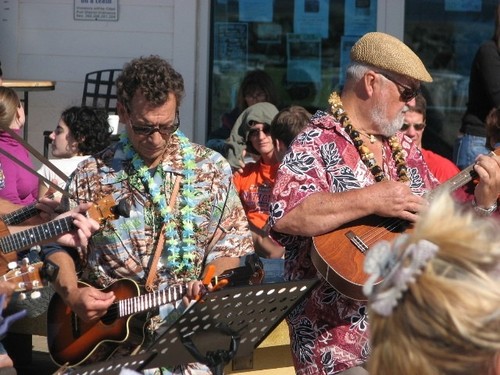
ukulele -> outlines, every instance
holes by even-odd
[[[53,220],[48,222],[10,235],[7,226],[0,220],[0,274],[4,274],[9,271],[9,263],[17,262],[17,255],[16,251],[22,250],[44,241],[49,240],[74,229],[73,220],[72,216],[68,216],[63,218]],[[120,201],[117,206],[112,198],[103,198],[92,205],[87,212],[87,215],[102,224],[108,220],[114,220],[121,216],[128,217],[129,213],[129,209],[125,200]]]
[[[406,231],[411,230],[412,225],[406,221],[396,218],[385,218],[374,215],[356,220],[327,233],[313,237],[313,244],[311,254],[312,262],[322,277],[342,294],[352,299],[362,301],[368,300],[361,290],[368,277],[363,268],[366,252],[376,243],[381,240],[391,241],[397,236]],[[440,185],[426,195],[429,201],[438,194],[444,191],[453,192],[477,177],[473,164]],[[500,155],[500,148],[498,148],[490,155]],[[377,284],[383,280],[380,279]]]
[[[180,300],[186,292],[186,285],[179,285],[149,293],[141,294],[142,289],[134,280],[121,278],[102,290],[106,292],[113,291],[116,297],[115,301],[110,307],[105,315],[98,320],[87,322],[83,321],[66,305],[58,294],[53,295],[49,304],[47,316],[48,320],[47,338],[49,353],[54,363],[60,366],[72,367],[82,364],[98,349],[102,351],[106,357],[111,356],[121,344],[127,341],[137,341],[141,346],[144,341],[146,321],[137,322],[132,319],[135,315],[155,309],[162,305]],[[219,276],[212,278],[215,267],[210,265],[203,281],[204,285],[215,284],[214,290],[227,286],[232,286],[246,284],[259,284],[263,277],[262,262],[248,257],[245,266],[227,270]],[[78,287],[86,287],[90,285],[79,281]],[[138,329],[131,325],[139,325]]]

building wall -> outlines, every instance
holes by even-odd
[[[185,79],[186,95],[181,107],[182,130],[197,142],[204,142],[204,127],[207,73],[209,31],[200,28],[209,27],[209,2],[198,0],[118,0],[119,21],[77,21],[73,19],[74,0],[3,0],[0,11],[0,55],[5,79],[56,80],[55,91],[31,92],[29,98],[29,127],[28,140],[31,145],[41,152],[43,144],[42,131],[55,129],[60,113],[68,106],[81,104],[84,77],[87,72],[110,68],[121,68],[123,64],[135,57],[153,54],[158,54],[172,63]]]

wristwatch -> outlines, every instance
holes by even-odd
[[[497,202],[496,202],[491,206],[487,208],[484,208],[477,206],[475,199],[472,202],[472,206],[478,215],[483,216],[491,216],[493,212],[495,212],[497,209]]]

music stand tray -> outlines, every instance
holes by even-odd
[[[148,368],[171,367],[194,362],[200,362],[206,364],[214,374],[222,374],[224,366],[235,357],[248,356],[309,292],[319,279],[304,280],[225,288],[219,291],[207,293],[202,300],[192,304],[153,344],[140,350],[138,354],[124,358],[119,358],[82,368],[72,368],[68,375],[89,374],[88,370],[100,368],[107,374],[119,374],[119,363],[137,372]]]

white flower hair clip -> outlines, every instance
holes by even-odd
[[[389,316],[406,290],[408,289],[409,284],[415,282],[417,276],[421,274],[423,269],[427,264],[435,255],[439,249],[437,245],[427,240],[421,240],[406,246],[405,245],[409,235],[401,235],[392,244],[387,241],[380,241],[369,250],[365,259],[364,266],[364,270],[369,276],[363,287],[364,294],[369,298],[372,310],[383,316]],[[381,278],[382,280],[379,285],[375,285]]]

